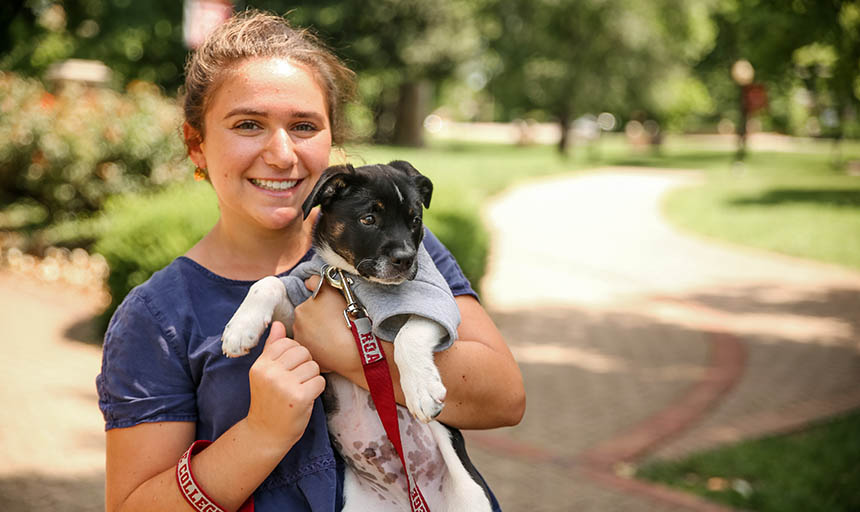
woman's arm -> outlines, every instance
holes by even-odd
[[[457,296],[456,300],[461,314],[461,323],[458,330],[458,340],[448,349],[436,354],[436,362],[447,391],[445,406],[438,419],[451,426],[463,429],[485,429],[515,425],[521,420],[525,409],[525,394],[521,373],[501,334],[478,301],[470,296]],[[294,334],[311,352],[322,368],[342,375],[363,388],[368,388],[351,333],[341,319],[345,303],[339,292],[325,285],[316,299],[306,301],[297,308]],[[393,357],[393,343],[383,343],[393,380],[396,400],[401,404],[405,403],[399,383],[399,375]],[[315,288],[318,278],[314,277],[308,281],[309,288]]]
[[[223,434],[211,445],[191,459],[191,470],[200,487],[217,503],[228,510],[237,510],[270,473],[303,433],[309,420],[314,401],[324,388],[324,380],[319,374],[319,366],[311,360],[309,352],[293,340],[284,338],[284,326],[276,322],[261,354],[250,370],[251,403],[248,416]],[[106,479],[106,511],[185,511],[191,509],[180,492],[175,475],[177,461],[194,440],[196,426],[191,422],[142,423],[134,427],[113,429],[107,432]]]

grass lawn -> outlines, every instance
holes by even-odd
[[[637,477],[673,486],[734,507],[762,512],[846,512],[860,510],[860,410],[825,424],[818,425],[802,432],[783,436],[744,442],[731,446],[695,455],[681,461],[660,461],[643,466],[637,470]]]
[[[732,166],[732,152],[678,145],[668,148],[659,155],[609,157],[607,161],[613,164],[640,165],[674,168],[701,169],[707,171],[708,181],[703,185],[672,191],[664,201],[664,212],[670,221],[683,229],[735,243],[791,255],[860,269],[860,176],[852,176],[830,166],[830,145],[823,143],[803,152],[752,151],[742,167]],[[850,142],[843,145],[843,155],[848,159],[860,160],[860,143]]]

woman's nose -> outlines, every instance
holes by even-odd
[[[263,159],[266,164],[270,166],[286,170],[291,169],[296,163],[297,157],[292,139],[286,129],[277,129],[270,137],[263,153]]]

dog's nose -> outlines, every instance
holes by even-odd
[[[391,263],[397,270],[402,271],[410,269],[415,261],[415,251],[399,250],[391,253],[389,258]]]

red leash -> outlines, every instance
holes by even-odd
[[[340,270],[325,266],[323,273],[327,281],[334,287],[341,290],[346,298],[348,305],[344,311],[344,315],[351,330],[361,357],[364,372],[372,399],[387,436],[394,446],[401,461],[407,478],[410,502],[412,512],[431,512],[416,482],[410,477],[403,450],[398,422],[397,409],[390,372],[381,343],[372,332],[372,323],[365,310],[352,293],[347,279]]]

